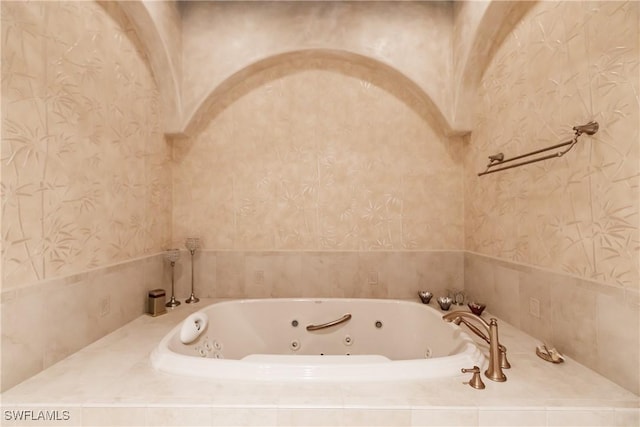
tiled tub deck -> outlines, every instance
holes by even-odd
[[[150,363],[149,354],[167,332],[190,313],[217,300],[204,299],[194,305],[183,304],[166,315],[155,318],[142,316],[26,381],[2,394],[2,425],[181,425],[389,425],[398,426],[441,425],[541,425],[575,425],[640,426],[639,397],[570,359],[565,364],[555,365],[539,360],[534,351],[537,341],[506,323],[500,322],[500,338],[508,349],[512,369],[506,371],[508,382],[496,383],[485,379],[486,389],[476,390],[462,383],[469,380],[470,375],[441,379],[386,383],[345,383],[333,384],[276,382],[272,383],[217,381],[156,373]],[[17,421],[20,416],[30,418],[53,417],[52,421],[35,420]]]

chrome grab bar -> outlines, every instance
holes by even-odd
[[[348,313],[343,316],[337,319],[323,324],[315,325],[310,325],[306,326],[306,330],[309,331],[314,331],[331,327],[345,322],[351,319],[352,315]]]

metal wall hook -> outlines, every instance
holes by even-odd
[[[592,121],[584,125],[578,126],[574,126],[573,129],[578,137],[580,134],[585,133],[588,135],[592,135],[596,133],[599,129],[599,125],[598,122]]]

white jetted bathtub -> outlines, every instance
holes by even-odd
[[[152,364],[158,371],[175,374],[222,379],[272,380],[369,381],[419,379],[455,376],[460,375],[460,368],[486,367],[486,359],[471,339],[460,327],[442,320],[441,313],[426,305],[406,301],[365,299],[261,299],[228,301],[212,304],[189,316],[165,336],[151,355]]]

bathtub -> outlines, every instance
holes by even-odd
[[[369,381],[412,380],[443,377],[458,376],[461,368],[486,367],[486,359],[470,337],[460,327],[442,320],[440,312],[424,304],[395,300],[355,299],[315,299],[264,299],[228,301],[211,304],[180,323],[165,336],[151,354],[151,362],[155,369],[162,372],[202,378],[283,381],[311,380],[316,381]],[[183,328],[190,327],[194,315],[206,318],[207,324],[192,343],[184,344],[181,339]]]

